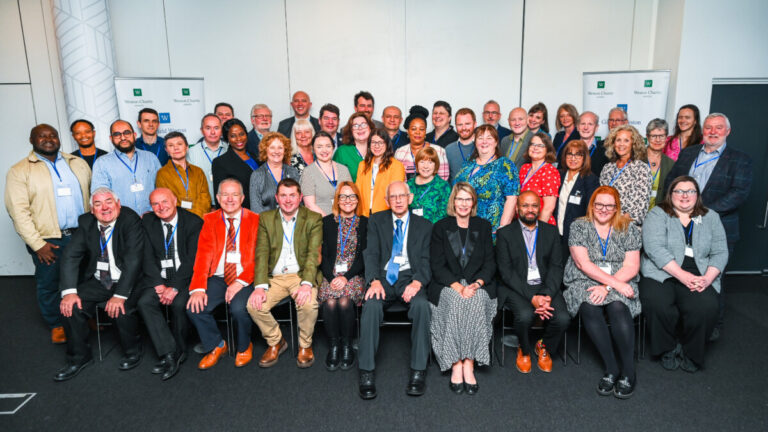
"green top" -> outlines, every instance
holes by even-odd
[[[354,144],[345,144],[338,147],[334,155],[333,160],[341,164],[346,166],[349,170],[353,182],[356,182],[358,167],[359,163],[363,161],[363,159]]]
[[[436,175],[430,182],[422,185],[415,184],[416,177],[412,177],[407,182],[411,192],[414,196],[413,202],[410,206],[410,210],[422,209],[423,213],[422,216],[431,222],[435,223],[443,218],[447,216],[447,207],[449,196],[451,192],[451,187],[449,183]]]

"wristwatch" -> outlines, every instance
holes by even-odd
[[[605,285],[605,288],[607,292],[610,292],[613,288],[611,286],[607,285]]]

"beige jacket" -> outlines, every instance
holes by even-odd
[[[55,202],[53,181],[46,163],[39,158],[32,150],[27,157],[11,167],[6,177],[5,204],[17,232],[25,243],[35,252],[44,246],[46,238],[61,238],[61,231],[59,227]],[[82,159],[76,156],[61,152],[62,157],[79,180],[85,212],[89,211],[91,171],[87,163]]]

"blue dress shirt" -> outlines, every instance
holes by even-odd
[[[91,193],[99,187],[108,187],[116,193],[123,206],[127,206],[141,215],[151,210],[149,196],[155,187],[156,173],[161,167],[157,158],[150,152],[136,149],[132,159],[118,150],[113,151],[108,154],[97,159],[94,164],[91,186]],[[131,191],[134,184],[140,184],[142,190]]]
[[[79,181],[69,166],[59,153],[54,163],[40,154],[36,153],[37,157],[46,164],[49,170],[51,177],[59,227],[63,230],[78,227],[78,218],[84,211],[82,193]]]

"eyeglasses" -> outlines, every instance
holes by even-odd
[[[119,138],[122,136],[126,137],[130,137],[134,132],[130,130],[126,130],[122,132],[113,132],[111,135],[112,138]]]
[[[455,200],[453,201],[460,203],[470,203],[470,205],[473,201],[473,198],[461,198],[457,197],[453,199]]]
[[[531,143],[530,142],[529,147],[540,148],[546,148],[546,145],[542,143]]]
[[[409,196],[409,194],[397,194],[395,195],[389,195],[388,198],[390,200],[395,201],[403,199],[407,199]]]
[[[366,123],[362,123],[358,124],[353,124],[351,125],[351,129],[356,130],[362,129],[366,129],[368,128],[368,124]]]
[[[260,114],[258,115],[252,115],[251,117],[259,120],[264,119],[268,119],[272,118],[272,115],[270,114]]]
[[[498,111],[483,111],[483,115],[490,116],[500,116],[500,112]]]
[[[584,153],[578,152],[580,153],[572,153],[568,152],[570,153],[566,153],[566,158],[576,159],[578,158],[582,158],[584,157]]]
[[[386,142],[382,140],[372,140],[371,143],[371,147],[376,146],[382,146],[386,145]]]
[[[650,135],[647,137],[651,140],[655,140],[657,141],[666,139],[667,135],[662,134],[660,135]]]
[[[617,206],[614,204],[609,204],[597,203],[598,202],[594,203],[594,207],[595,209],[600,211],[605,210],[611,211],[615,210]]]
[[[685,190],[677,189],[676,189],[672,191],[672,192],[677,195],[685,197],[686,196],[695,196],[698,192],[694,189]]]
[[[339,202],[344,202],[357,201],[358,199],[357,195],[353,194],[348,194],[350,195],[344,194],[340,194],[339,197]]]

